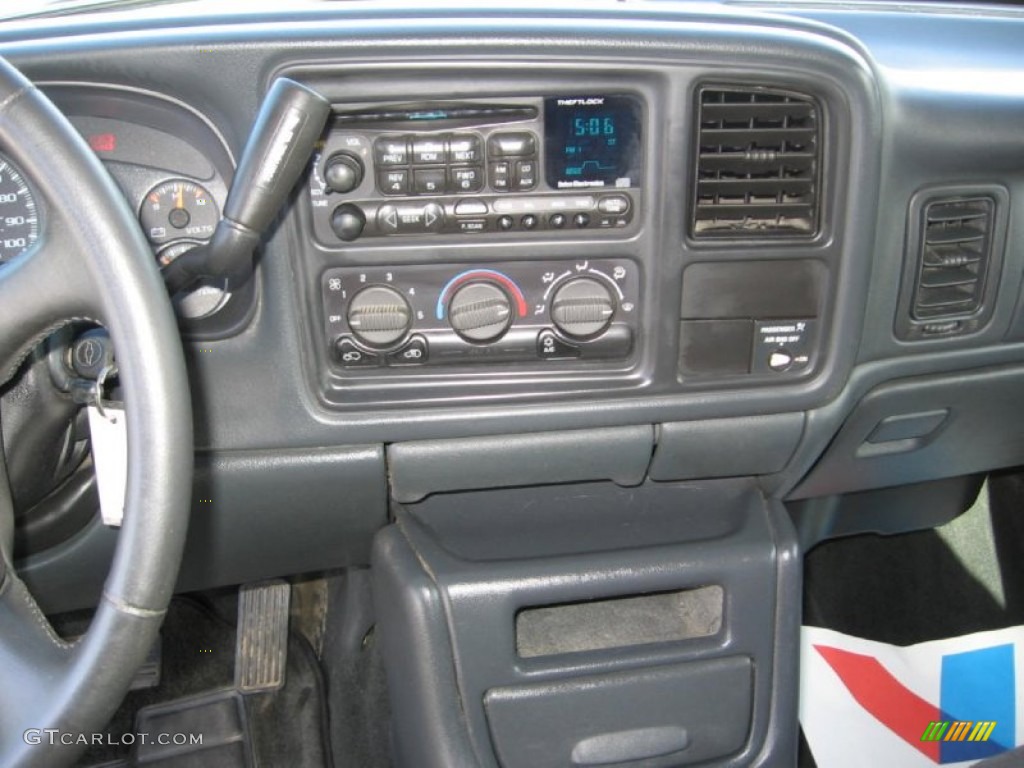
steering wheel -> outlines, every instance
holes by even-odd
[[[11,65],[0,58],[0,146],[31,181],[47,205],[47,220],[36,244],[0,269],[0,383],[9,381],[34,346],[67,321],[89,319],[107,326],[116,350],[125,402],[128,437],[128,472],[123,526],[98,608],[86,634],[72,644],[57,636],[12,566],[13,505],[5,471],[0,473],[0,748],[0,766],[63,765],[72,762],[85,746],[77,736],[101,729],[119,705],[154,641],[173,591],[185,539],[192,474],[192,419],[184,359],[175,319],[154,259],[121,193],[81,137],[51,102]],[[60,734],[37,745],[24,735],[27,729],[59,729]]]

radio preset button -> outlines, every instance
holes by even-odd
[[[563,228],[566,223],[566,218],[564,214],[556,213],[549,216],[548,221],[549,225],[554,228],[559,229]]]
[[[375,160],[378,165],[385,166],[407,165],[409,161],[408,144],[406,137],[381,137],[375,143]]]
[[[523,228],[529,230],[535,229],[537,227],[538,221],[537,217],[532,214],[526,214],[520,219],[520,223]]]
[[[515,222],[512,216],[507,215],[503,215],[498,218],[497,223],[499,229],[507,231],[513,229]]]
[[[510,196],[494,200],[493,207],[496,213],[532,213],[548,211],[563,211],[567,213],[573,213],[592,210],[595,205],[594,197],[567,197],[544,195],[531,195],[529,196]]]
[[[488,154],[493,157],[513,157],[530,156],[536,154],[536,139],[532,133],[522,132],[511,132],[507,133],[499,133],[491,135],[488,140]]]
[[[578,213],[573,216],[573,221],[574,225],[578,228],[583,228],[587,227],[590,223],[590,216],[586,213]]]
[[[436,194],[443,193],[445,189],[446,177],[444,169],[414,169],[413,174],[413,183],[414,191],[418,194]]]
[[[457,192],[478,192],[483,186],[483,175],[481,167],[457,167],[450,169],[451,188]]]
[[[378,175],[378,185],[382,192],[387,195],[404,195],[409,193],[409,173],[407,169],[394,169],[396,170],[381,171]]]
[[[481,141],[478,135],[454,134],[449,138],[448,153],[448,162],[455,164],[473,164],[478,163],[482,160]]]
[[[444,141],[437,139],[414,139],[412,146],[413,163],[419,165],[436,165],[445,163],[445,145]]]

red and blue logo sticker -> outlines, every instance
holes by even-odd
[[[940,683],[941,691],[938,703],[926,700],[906,687],[874,657],[824,645],[814,645],[815,649],[838,675],[855,700],[889,730],[937,764],[945,764],[984,759],[1012,748],[1016,742],[1016,719],[1014,645],[1004,644],[993,647],[943,655],[941,659]],[[986,741],[969,740],[969,736],[960,737],[958,730],[946,730],[944,738],[936,741],[924,739],[929,724],[941,722],[975,723],[995,722]]]
[[[826,630],[804,627],[802,640],[801,723],[819,768],[845,768],[864,765],[910,767],[968,765],[1019,746],[1024,736],[1017,691],[1020,656],[1024,651],[1024,628],[1019,627],[905,647],[872,642]]]

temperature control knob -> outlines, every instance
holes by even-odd
[[[404,296],[393,288],[386,286],[370,286],[357,293],[349,304],[347,312],[347,323],[358,340],[368,345],[376,347],[388,347],[402,339],[410,328],[412,320],[412,313],[409,305]]]
[[[342,194],[352,191],[361,184],[364,174],[364,167],[362,161],[354,155],[347,153],[341,153],[333,156],[329,159],[324,172],[324,180],[329,189]]]
[[[581,277],[572,279],[559,286],[553,297],[551,305],[551,315],[553,323],[561,332],[570,337],[581,339],[595,336],[605,330],[611,322],[616,308],[615,298],[611,290],[603,283],[591,278]]]
[[[448,309],[449,321],[454,330],[466,340],[474,342],[489,342],[497,340],[505,333],[512,321],[512,306],[508,295],[500,288],[492,283],[480,281],[469,283],[458,289],[452,297]]]

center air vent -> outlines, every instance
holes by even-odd
[[[978,310],[981,304],[987,268],[991,251],[991,235],[993,227],[994,202],[991,198],[933,200],[925,206],[919,261],[919,274],[912,310],[913,317],[918,320],[930,320],[968,315]]]
[[[819,219],[819,179],[821,151],[821,118],[817,102],[809,96],[788,91],[753,87],[704,87],[699,94],[699,129],[695,201],[692,214],[691,233],[696,238],[716,237],[811,236],[817,232]]]

